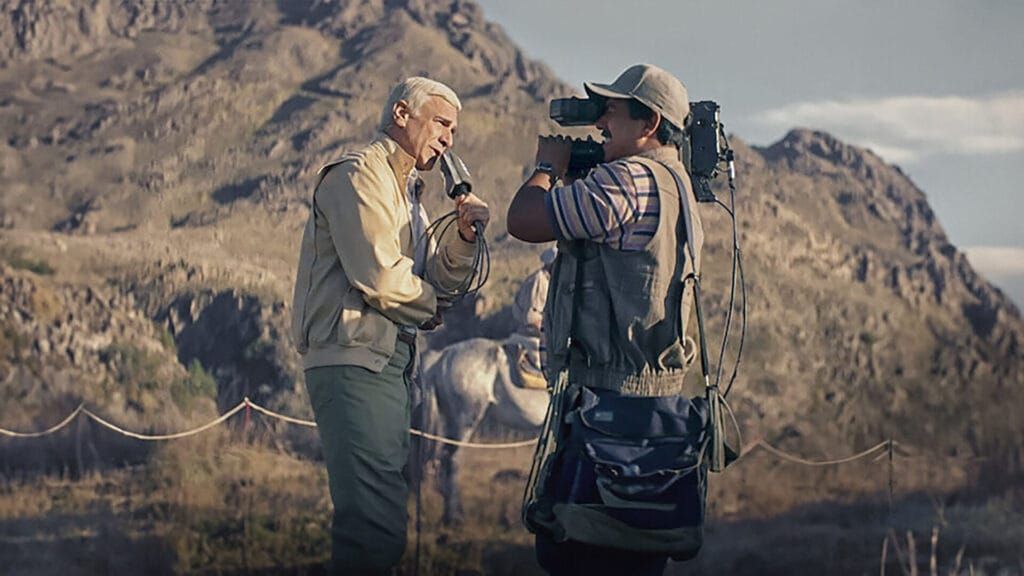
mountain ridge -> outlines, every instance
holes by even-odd
[[[308,214],[311,179],[320,165],[373,137],[386,91],[403,76],[426,73],[452,85],[464,99],[458,148],[495,215],[489,234],[498,263],[483,310],[494,315],[536,263],[537,247],[515,242],[504,231],[504,215],[512,194],[530,167],[536,134],[559,130],[546,116],[546,100],[574,91],[519,48],[471,2],[394,1],[241,3],[148,2],[129,6],[98,1],[76,10],[58,2],[3,2],[0,22],[0,122],[8,136],[0,145],[0,244],[4,279],[15,278],[0,309],[0,391],[45,402],[67,402],[47,389],[45,374],[18,369],[31,361],[46,367],[66,357],[61,378],[81,378],[83,394],[113,411],[140,417],[172,401],[162,389],[186,378],[186,368],[196,361],[218,382],[218,392],[194,418],[252,395],[299,416],[308,414],[296,356],[288,341],[288,307],[299,233]],[[902,171],[823,132],[798,128],[767,147],[752,147],[733,136],[739,171],[738,213],[751,299],[750,333],[735,402],[748,431],[815,451],[896,435],[940,451],[987,453],[1022,450],[1019,443],[1000,444],[1012,403],[992,403],[991,397],[1020,398],[1024,388],[1023,323],[1018,308],[976,272],[943,232],[923,193]],[[112,344],[164,341],[156,355],[170,368],[143,410],[95,391],[110,389],[122,374]],[[707,233],[707,308],[713,334],[720,334],[727,300],[730,231],[723,213],[702,206]],[[77,324],[76,317],[100,314],[80,292],[88,285],[133,301],[103,314],[143,316],[119,331]],[[48,292],[58,301],[88,309],[57,314],[24,294]],[[23,414],[10,402],[0,409],[0,421],[42,421],[45,411]],[[447,210],[446,200],[435,192],[426,199],[432,215]],[[70,343],[60,335],[72,329],[104,336]],[[232,342],[236,353],[215,350],[217,341]],[[714,186],[725,197],[722,178]]]

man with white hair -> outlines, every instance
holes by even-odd
[[[409,454],[410,390],[416,330],[436,328],[442,321],[436,288],[422,279],[424,271],[444,290],[454,290],[471,270],[475,248],[474,222],[489,222],[489,206],[472,194],[457,198],[458,234],[449,234],[434,248],[423,236],[427,218],[419,200],[424,185],[417,172],[430,169],[453,144],[461,102],[451,88],[430,79],[413,76],[394,87],[382,112],[379,136],[367,146],[321,168],[302,241],[294,295],[292,334],[303,360],[306,384],[320,435],[334,509],[332,528],[332,574],[385,574],[398,564],[406,543],[408,486],[402,472]]]

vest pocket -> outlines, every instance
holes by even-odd
[[[620,292],[634,298],[638,297],[647,298],[656,291],[656,287],[663,283],[657,278],[654,270],[647,268],[640,268],[642,269],[627,270],[619,275],[618,281],[613,286]]]
[[[569,322],[572,312],[571,274],[564,271],[566,260],[562,256],[556,262],[552,275],[552,279],[549,285],[542,323],[546,352],[548,360],[547,367],[556,374],[562,367],[567,351],[567,342],[569,335]]]
[[[615,305],[603,281],[598,281],[588,278],[582,282],[581,291],[578,297],[579,307],[574,317],[576,337],[587,354],[587,360],[591,366],[605,366],[612,362],[612,347],[624,336],[613,315]]]

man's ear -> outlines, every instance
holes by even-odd
[[[654,138],[658,128],[662,120],[662,116],[659,112],[652,110],[653,114],[649,118],[644,121],[644,129],[642,136],[646,138]]]
[[[393,124],[398,127],[405,128],[408,122],[410,115],[409,103],[405,99],[397,101],[392,107],[393,119]]]

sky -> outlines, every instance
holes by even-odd
[[[610,82],[625,68],[640,61],[656,64],[672,72],[686,84],[691,100],[713,99],[721,105],[725,128],[751,144],[768,145],[798,126],[824,130],[850,143],[870,148],[890,163],[898,164],[925,193],[951,241],[967,254],[974,267],[1024,307],[1024,197],[1020,194],[1024,172],[1024,2],[1006,0],[862,1],[739,0],[735,1],[636,0],[626,1],[477,0],[488,19],[499,24],[529,57],[546,62],[560,78],[582,90],[582,81]]]

